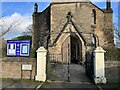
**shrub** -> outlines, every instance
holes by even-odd
[[[118,61],[116,60],[120,61],[120,48],[104,48],[105,52],[106,50],[105,56],[105,60]]]
[[[2,46],[2,57],[6,57],[6,54],[7,50],[6,49],[6,45]]]
[[[30,51],[30,58],[36,58],[37,56],[36,49],[35,48],[31,48]]]
[[[27,35],[23,36],[19,36],[15,38],[12,38],[12,40],[30,40],[30,44],[32,44],[32,37],[30,35]]]

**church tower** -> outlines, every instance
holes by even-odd
[[[43,47],[47,48],[47,38],[49,37],[50,23],[50,6],[49,6],[42,12],[38,12],[38,6],[36,2],[34,5],[34,11],[32,16],[33,20],[33,30],[32,34],[33,32],[32,39],[32,48],[37,49],[41,46],[45,46]]]
[[[35,48],[39,45],[37,45],[38,41],[38,38],[35,36],[38,36],[38,30],[37,26],[38,22],[38,6],[36,2],[34,5],[34,12],[32,16],[33,20],[32,31],[32,48],[34,48],[37,49]]]
[[[106,2],[106,9],[104,9],[104,32],[106,40],[105,41],[105,46],[109,47],[110,46],[114,46],[114,36],[113,23],[113,11],[111,7],[111,2],[112,1],[108,0]]]

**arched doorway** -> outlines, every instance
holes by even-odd
[[[67,62],[78,64],[82,62],[82,44],[79,38],[76,34],[71,34],[73,35],[68,36],[64,41],[62,44],[62,59],[63,63],[69,63]]]
[[[75,36],[71,36],[71,63],[76,63],[77,64],[82,62],[82,45],[80,39],[76,36],[78,35],[73,35]]]

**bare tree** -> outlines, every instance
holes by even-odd
[[[0,18],[0,25],[2,30],[2,34],[0,35],[0,39],[2,37],[7,33],[12,30],[17,26],[21,24],[20,23],[22,22],[22,19],[21,18],[13,19],[13,20],[9,22],[9,24],[6,23],[8,22],[6,18],[7,17],[4,17]]]
[[[28,35],[32,36],[32,24],[29,24],[31,25],[27,25],[29,26],[27,27],[25,32],[21,33],[24,35]]]
[[[118,47],[120,47],[120,29],[115,27],[114,26],[115,33],[116,45]]]

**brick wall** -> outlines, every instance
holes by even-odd
[[[19,79],[23,78],[24,79],[30,79],[30,71],[22,71],[21,67],[22,67],[23,64],[28,64],[32,65],[31,78],[31,79],[35,79],[34,78],[36,74],[36,60],[34,59],[30,60],[26,60],[22,59],[23,60],[4,60],[0,62],[0,65],[2,62],[2,72],[1,71],[0,73],[2,73],[2,77],[2,78],[6,78]]]

